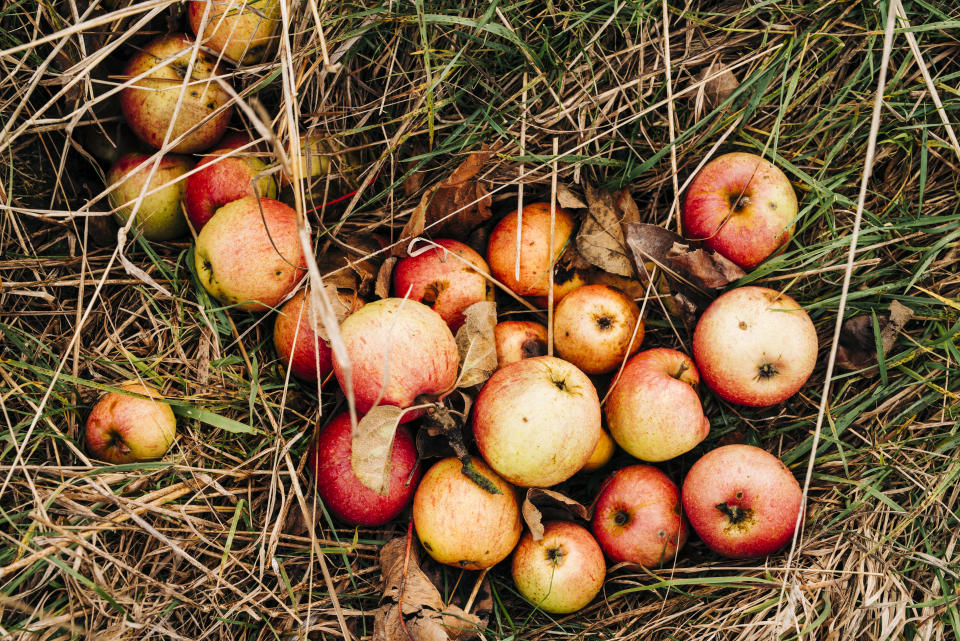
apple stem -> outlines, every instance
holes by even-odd
[[[672,375],[676,380],[681,380],[683,375],[689,368],[689,364],[685,361],[681,363],[679,368],[676,373]]]

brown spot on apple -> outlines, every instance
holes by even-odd
[[[546,347],[545,343],[537,339],[532,338],[528,338],[521,344],[521,354],[523,359],[546,355]]]
[[[748,530],[754,519],[754,513],[752,509],[737,505],[731,505],[726,502],[721,502],[714,507],[726,516],[728,522],[724,529],[725,532],[736,531],[743,531]]]
[[[747,330],[748,328],[748,324],[744,321],[740,321],[738,325],[739,329],[743,330]]]
[[[420,300],[420,302],[432,308],[435,304],[440,294],[448,287],[448,283],[444,281],[435,281],[426,285],[424,289],[424,293]]]

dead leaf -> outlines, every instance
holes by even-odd
[[[698,286],[706,289],[717,290],[745,276],[746,272],[736,264],[718,253],[701,249],[691,249],[688,245],[677,243],[667,252],[667,260],[673,269]]]
[[[385,544],[380,552],[380,562],[383,581],[383,594],[374,620],[373,641],[464,641],[476,637],[484,624],[480,618],[465,612],[455,605],[445,606],[439,592],[420,567],[420,545],[409,545],[409,554],[406,538],[398,537]]]
[[[317,513],[319,506],[316,502],[308,499],[306,501],[307,513],[305,514],[298,501],[294,501],[290,506],[285,519],[283,529],[284,532],[295,536],[301,536],[305,534],[309,531],[309,523],[317,523]]]
[[[877,367],[878,357],[872,315],[864,314],[845,321],[841,331],[837,354],[837,365],[848,370],[865,370],[862,375],[873,378],[880,373]],[[885,356],[893,347],[899,334],[913,317],[913,311],[897,301],[892,301],[888,313],[876,315],[880,330],[881,348]]]
[[[635,222],[639,223],[642,219],[641,213],[637,205],[630,192],[629,188],[624,188],[617,196],[615,200],[615,205],[620,214],[621,226]]]
[[[739,86],[739,82],[728,66],[718,61],[703,70],[697,78],[697,82],[707,79],[695,96],[699,95],[701,91],[706,105],[712,109],[716,108],[734,92]]]
[[[494,328],[497,323],[497,314],[496,303],[492,301],[481,301],[471,305],[464,310],[465,324],[457,331],[456,340],[460,356],[460,378],[457,386],[461,388],[470,387],[485,382],[498,367],[494,334]]]
[[[564,209],[586,209],[587,205],[572,191],[566,186],[560,183],[557,187],[557,192],[556,196],[558,205]]]
[[[407,248],[409,241],[421,235],[424,229],[426,221],[426,214],[429,203],[433,193],[433,188],[423,194],[417,206],[413,211],[403,228],[400,235],[400,240],[395,244],[391,250],[391,257],[401,258],[407,256]]]
[[[580,503],[556,491],[538,488],[531,488],[527,492],[522,505],[522,516],[535,541],[543,539],[544,527],[542,522],[543,516],[541,509],[555,513],[559,509],[562,515],[572,515],[584,520],[590,520],[590,515],[588,509]]]
[[[390,296],[392,277],[392,272],[399,259],[395,256],[391,256],[384,261],[378,272],[374,289],[374,295],[379,298],[386,298]]]
[[[406,197],[411,197],[422,187],[425,177],[425,172],[421,170],[417,170],[410,174],[402,183],[403,190]]]
[[[331,242],[318,253],[317,260],[318,268],[325,282],[334,285],[339,289],[355,293],[361,297],[368,297],[372,292],[380,265],[380,259],[377,254],[381,247],[375,239],[369,236],[347,235],[339,239],[342,244]]]
[[[400,419],[406,410],[390,405],[374,406],[358,423],[352,434],[351,466],[358,480],[365,486],[382,495],[386,495],[390,481],[390,461],[394,439]]]
[[[586,198],[589,205],[588,212],[577,235],[576,243],[579,254],[589,263],[605,271],[628,277],[633,276],[634,272],[621,226],[620,216],[615,206],[614,197],[610,192],[594,187],[588,183],[585,187]]]

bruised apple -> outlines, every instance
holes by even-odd
[[[89,453],[99,459],[115,464],[128,463],[161,458],[173,443],[176,433],[176,418],[170,406],[162,401],[162,397],[156,389],[136,383],[126,383],[118,387],[122,391],[140,395],[146,398],[111,391],[100,398],[92,410],[85,425],[84,437]]]
[[[289,367],[292,374],[304,380],[315,381],[324,379],[332,372],[332,351],[328,343],[322,339],[315,329],[314,321],[311,317],[309,306],[304,304],[307,300],[305,290],[300,290],[280,308],[275,321],[273,336],[275,348],[284,367]],[[318,317],[315,322],[320,322]]]
[[[598,374],[610,372],[620,366],[626,356],[638,350],[644,337],[643,324],[640,318],[640,310],[634,301],[622,292],[606,285],[597,284],[579,287],[564,297],[557,306],[553,316],[554,330],[554,343],[557,354],[575,365],[588,374]]]
[[[266,164],[256,156],[236,151],[247,143],[237,138],[235,146],[220,148],[203,157],[198,163],[195,171],[186,180],[183,201],[185,211],[195,230],[199,231],[220,207],[248,195],[276,199],[276,185],[269,175],[265,174]]]
[[[531,321],[503,321],[494,326],[494,338],[499,367],[528,358],[547,355],[548,330],[544,325]]]
[[[551,214],[549,203],[534,203],[524,207],[520,217],[516,210],[499,221],[492,231],[488,241],[487,260],[494,277],[520,296],[548,296],[551,269],[566,247],[573,233],[574,221],[566,211],[559,207],[555,207],[553,244],[550,243]],[[517,229],[519,224],[521,234],[520,243],[520,278],[514,277],[517,257]]]

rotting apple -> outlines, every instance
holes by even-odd
[[[174,239],[186,233],[188,229],[180,205],[185,188],[186,180],[182,178],[193,167],[193,161],[187,157],[168,153],[160,158],[154,171],[151,166],[156,160],[149,155],[133,152],[120,157],[107,174],[107,185],[116,187],[107,196],[114,210],[114,216],[122,226],[134,211],[135,202],[140,194],[145,193],[136,212],[136,220],[132,228],[139,229],[146,240],[161,241]]]
[[[315,322],[319,324],[319,319],[312,319],[306,297],[306,290],[300,290],[280,308],[275,320],[273,333],[274,345],[283,366],[289,367],[292,374],[304,380],[311,381],[324,380],[332,371],[332,351],[329,345],[315,330]]]
[[[554,346],[558,355],[572,363],[588,374],[598,374],[610,372],[618,368],[628,354],[636,353],[644,338],[644,328],[638,305],[622,292],[606,285],[586,285],[576,289],[563,298],[554,311]]]
[[[550,248],[551,208],[550,203],[535,203],[524,206],[521,217],[516,210],[508,214],[496,224],[488,240],[487,261],[494,277],[520,296],[547,296],[550,288],[550,271],[569,243],[574,227],[573,217],[558,205],[555,209],[553,244]],[[515,269],[517,257],[517,234],[518,222],[520,227],[520,277],[515,279]]]
[[[96,458],[115,464],[136,462],[160,458],[168,451],[176,436],[176,417],[168,404],[163,402],[163,397],[156,389],[134,382],[128,382],[117,387],[124,392],[141,395],[147,398],[116,392],[109,392],[100,398],[89,415],[85,425],[84,436],[88,451]]]
[[[531,321],[502,321],[494,326],[494,337],[499,367],[503,367],[511,363],[530,358],[546,355],[547,351],[548,332],[546,327],[539,323]]]
[[[281,5],[279,0],[219,0],[215,2],[194,0],[189,3],[188,18],[192,30],[205,46],[222,53],[236,62],[252,63],[261,62],[280,24]],[[204,25],[203,20],[206,7],[210,7]]]

